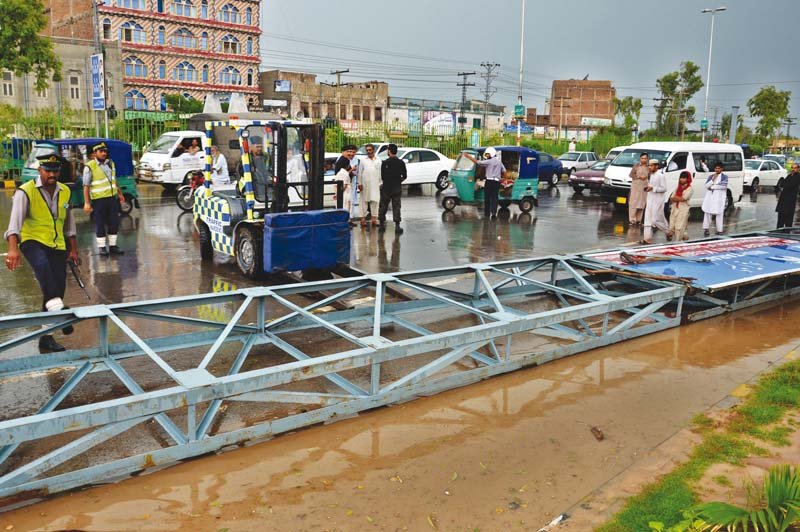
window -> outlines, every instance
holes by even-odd
[[[229,53],[238,54],[240,51],[240,44],[238,40],[231,35],[227,35],[223,37],[219,45],[219,51],[223,53]]]
[[[3,72],[3,96],[14,96],[14,84],[11,82],[14,80],[14,76],[9,72]]]
[[[254,81],[253,76],[253,71],[252,69],[248,69],[247,73],[246,84],[248,86],[252,86]]]
[[[208,65],[204,65],[203,64],[201,73],[202,72],[201,76],[202,82],[203,82],[207,83],[209,79],[209,69]]]
[[[111,23],[110,19],[104,19],[102,25],[103,39],[108,40],[112,39],[111,38]]]
[[[342,119],[347,119],[347,105],[343,104],[342,104],[340,106],[340,114],[339,118]]]
[[[126,109],[142,110],[147,110],[147,100],[145,96],[140,92],[136,90],[132,90],[125,93],[125,103]]]
[[[167,105],[166,94],[162,93],[160,96],[159,106],[161,111],[166,111],[167,109]]]
[[[412,164],[420,162],[420,152],[415,150],[408,153],[402,156],[402,160],[408,164]]]
[[[374,110],[374,116],[373,120],[377,122],[382,122],[383,120],[383,115],[382,117],[383,109],[380,107],[375,107]]]
[[[194,98],[190,93],[186,92],[182,94],[183,97],[188,100],[194,100]]]
[[[197,44],[196,40],[192,33],[186,28],[180,28],[173,34],[172,41],[173,46],[183,48],[196,48]]]
[[[118,7],[133,9],[146,9],[145,2],[147,0],[115,0],[115,6]]]
[[[176,66],[173,73],[173,79],[180,81],[197,81],[197,72],[195,68],[190,62],[184,61]]]
[[[80,77],[76,75],[72,75],[69,77],[70,93],[70,98],[74,100],[80,100]]]
[[[472,122],[472,128],[475,129],[481,129],[481,119],[479,118],[474,118]]]
[[[145,43],[146,34],[142,27],[138,24],[132,21],[124,23],[120,29],[120,40],[128,42],[141,43]]]
[[[252,25],[252,9],[248,6],[245,10],[245,24],[248,25]]]
[[[370,107],[368,106],[363,106],[362,109],[362,119],[365,121],[370,121]]]
[[[208,19],[208,1],[206,0],[202,0],[201,2],[200,13],[200,17],[204,19]]]
[[[669,164],[667,170],[672,171],[685,170],[687,166],[688,157],[688,153],[684,152],[679,152],[674,155],[672,160]]]
[[[220,78],[220,83],[228,85],[241,85],[242,81],[241,74],[236,68],[232,66],[228,66],[221,71]]]
[[[301,102],[300,106],[301,108],[301,112],[305,118],[310,116],[309,111],[309,103],[307,102]]]
[[[227,4],[223,6],[218,15],[218,20],[222,22],[236,23],[236,24],[240,23],[240,14],[237,8],[231,4]]]
[[[37,97],[41,99],[47,99],[48,95],[48,91],[46,87],[42,89],[36,89],[35,92]]]
[[[743,167],[742,153],[698,153],[694,154],[695,164],[697,170],[700,171],[699,157],[703,157],[707,163],[710,172],[713,172],[715,163],[719,161],[723,163],[723,171],[727,172],[734,171],[742,171]]]
[[[165,43],[165,27],[163,26],[159,26],[157,32],[157,44],[160,45],[164,45]]]
[[[553,159],[549,154],[543,153],[541,152],[539,153],[540,157],[540,163],[552,163]]]
[[[420,158],[421,162],[437,162],[440,160],[439,158],[434,152],[430,151],[421,151],[420,154]]]
[[[136,57],[132,56],[124,59],[124,66],[125,76],[142,78],[147,76],[147,70],[144,62]]]
[[[312,112],[311,117],[314,118],[321,118],[321,104],[319,103],[313,103],[312,106]]]
[[[204,32],[201,33],[200,43],[200,47],[203,51],[208,49],[208,33],[204,31]]]
[[[353,114],[352,118],[355,120],[361,120],[361,107],[359,106],[354,105],[353,108]]]
[[[157,0],[156,5],[157,3],[157,12],[160,13],[164,13],[164,0]]]
[[[252,38],[248,37],[246,41],[246,54],[248,55],[252,55],[253,53],[253,42]]]
[[[189,17],[195,17],[195,10],[191,1],[189,0],[174,0],[173,5],[173,14],[180,16]]]
[[[160,60],[158,64],[158,75],[159,79],[166,79],[166,63],[164,60]]]

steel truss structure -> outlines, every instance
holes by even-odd
[[[686,286],[610,273],[591,274],[591,265],[572,256],[548,257],[306,283],[243,289],[227,292],[0,318],[0,401],[4,407],[0,419],[0,498],[49,493],[116,479],[144,470],[382,406],[466,385],[483,379],[680,325]],[[90,347],[46,355],[31,354],[36,338],[62,328],[71,323]],[[216,315],[231,316],[227,319],[207,319]]]

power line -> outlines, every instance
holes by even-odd
[[[473,71],[471,72],[459,72],[458,75],[462,77],[462,82],[455,84],[462,88],[461,106],[459,120],[460,128],[463,132],[465,128],[466,120],[466,107],[467,87],[473,86],[477,85],[473,82],[468,82],[467,80],[468,76],[472,76],[477,73]]]
[[[486,70],[479,76],[485,80],[485,88],[481,91],[484,96],[484,108],[482,128],[485,132],[487,127],[488,113],[488,107],[491,96],[494,95],[497,90],[492,88],[492,83],[498,76],[497,70],[499,69],[500,65],[499,63],[486,62],[482,62],[480,66]]]

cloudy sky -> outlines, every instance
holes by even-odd
[[[526,0],[523,103],[542,110],[553,79],[583,78],[612,80],[620,97],[630,95],[643,99],[642,126],[654,119],[653,98],[658,96],[655,79],[678,68],[681,61],[690,60],[699,65],[705,82],[711,17],[700,13],[701,9],[726,6],[728,10],[716,16],[709,103],[709,119],[739,104],[745,110],[747,100],[767,83],[792,92],[791,116],[800,116],[800,0]],[[282,68],[317,73],[320,80],[331,80],[330,70],[351,69],[342,81],[387,80],[390,85],[390,95],[460,101],[458,71],[481,71],[480,62],[495,62],[501,65],[494,102],[513,106],[518,91],[521,0],[407,0],[390,2],[354,0],[262,0],[262,69]],[[702,115],[704,90],[700,91],[693,102]],[[469,91],[470,97],[481,98],[476,86]],[[484,81],[475,75],[472,80],[479,84]]]

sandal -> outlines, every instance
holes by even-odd
[[[667,231],[666,236],[667,241],[672,241],[673,239],[673,234],[672,232],[668,232]]]
[[[642,239],[642,240],[639,241],[638,244],[643,245],[650,245],[654,242]]]

